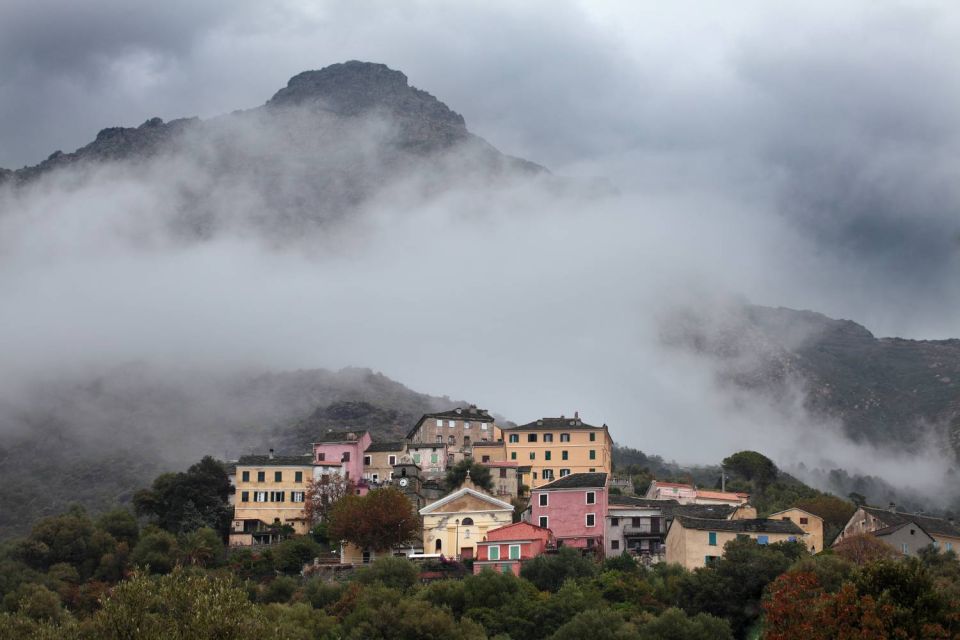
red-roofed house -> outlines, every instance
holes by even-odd
[[[553,545],[553,535],[550,530],[525,522],[519,522],[488,531],[485,540],[477,543],[477,556],[473,566],[474,573],[477,574],[486,569],[497,571],[504,573],[511,572],[519,576],[521,564],[542,554],[547,547]]]

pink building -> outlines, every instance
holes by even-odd
[[[335,432],[330,430],[325,434],[322,441],[313,444],[314,458],[315,464],[324,465],[340,465],[345,479],[360,483],[363,478],[363,454],[371,443],[371,437],[366,430]]]
[[[556,538],[558,546],[568,546],[586,548],[603,547],[605,521],[608,509],[607,474],[600,472],[570,474],[531,491],[530,522],[546,529],[550,529]]]
[[[550,530],[524,522],[519,522],[488,531],[485,540],[477,543],[477,556],[472,567],[475,575],[486,569],[504,573],[511,572],[518,576],[522,563],[541,555],[547,547],[553,545],[553,536]]]

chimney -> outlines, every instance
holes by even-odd
[[[275,449],[271,448],[269,450],[269,459],[274,459],[274,450]]]
[[[890,502],[888,505],[888,511],[895,512],[896,512],[896,506],[895,502]]]
[[[575,411],[574,417],[575,419],[579,419],[579,412],[577,411]]]

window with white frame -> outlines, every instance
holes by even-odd
[[[509,545],[509,559],[514,560],[519,560],[521,556],[521,550],[520,545]]]
[[[470,429],[471,425],[470,422],[464,422],[464,429]]]
[[[292,491],[291,494],[291,501],[296,503],[300,503],[304,502],[304,492],[300,491]]]
[[[489,545],[488,548],[488,560],[500,560],[500,549],[499,545]]]
[[[455,428],[455,421],[453,420],[449,420],[448,423],[448,427],[451,428]]]
[[[266,502],[268,494],[264,491],[257,491],[253,493],[253,502]]]
[[[539,523],[538,523],[541,528],[549,528],[548,525],[548,516],[540,516],[539,519]]]
[[[519,441],[519,434],[509,434],[509,435],[508,439],[509,443],[518,443]]]
[[[585,519],[585,523],[586,527],[595,527],[595,514],[591,513],[587,513]]]
[[[595,492],[591,491],[587,491],[589,492],[586,492],[586,504],[595,504],[596,502],[596,496]]]
[[[543,507],[548,506],[548,494],[546,493],[540,493],[538,498],[538,502],[539,506]]]
[[[392,466],[396,464],[396,457],[395,455],[391,455],[389,456],[388,457],[388,464]]]
[[[543,435],[543,442],[547,443],[548,442],[553,442],[553,434],[548,433]]]
[[[560,477],[564,477],[571,474],[571,470],[568,468],[561,468],[559,473]]]
[[[560,436],[560,441],[563,442],[570,442],[570,434],[568,433],[561,433]]]
[[[487,423],[481,423],[481,429],[484,430],[488,430],[489,426]]]
[[[442,427],[444,421],[441,419],[437,419],[436,422],[436,426],[438,427]]]

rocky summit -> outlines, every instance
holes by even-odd
[[[390,128],[390,134],[377,141],[385,148],[374,151],[390,161],[397,152],[427,157],[457,150],[471,155],[470,170],[500,175],[546,173],[542,166],[502,154],[491,145],[468,131],[463,117],[431,94],[410,85],[406,75],[383,64],[349,61],[297,74],[263,106],[204,121],[197,118],[181,118],[166,122],[157,116],[136,127],[112,127],[100,131],[92,142],[71,153],[56,151],[40,164],[16,170],[0,169],[0,183],[24,184],[58,168],[87,163],[138,161],[166,153],[182,153],[196,143],[213,143],[230,148],[219,155],[247,155],[254,162],[264,149],[238,146],[250,139],[229,134],[231,128],[265,127],[267,136],[277,136],[276,147],[281,148],[292,140],[314,144],[312,148],[299,147],[297,153],[326,153],[323,143],[327,141],[343,143],[343,131],[361,130],[370,119],[378,120]],[[334,130],[340,137],[315,134]],[[310,135],[302,135],[302,127],[308,127]],[[297,130],[297,134],[284,139],[291,130]],[[382,182],[383,176],[376,176],[375,182]]]

